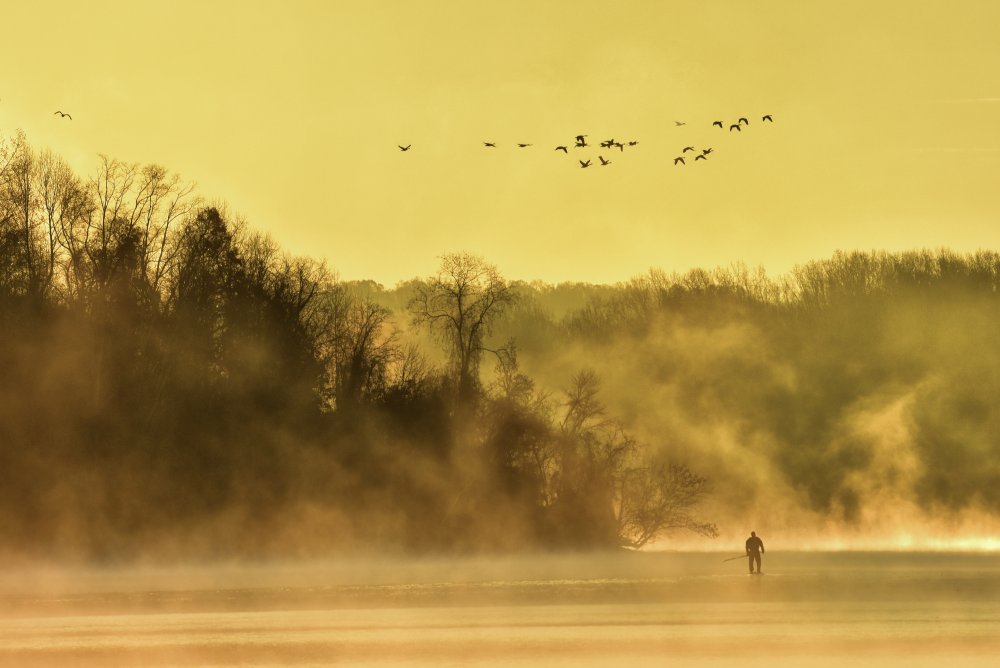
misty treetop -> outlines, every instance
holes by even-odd
[[[201,200],[191,186],[164,169],[102,158],[94,176],[81,179],[51,152],[37,152],[20,135],[0,143],[0,426],[0,543],[5,551],[91,558],[241,554],[311,555],[369,547],[428,550],[641,546],[682,533],[715,536],[720,529],[700,516],[710,507],[717,521],[738,522],[777,503],[849,524],[865,522],[877,510],[904,501],[930,512],[1000,511],[1000,412],[991,398],[1000,391],[999,256],[992,252],[839,253],[775,279],[741,266],[676,275],[655,271],[618,286],[510,281],[483,258],[463,253],[444,255],[437,273],[387,289],[371,281],[343,282],[320,261],[289,256],[248,224]]]
[[[969,512],[1000,513],[999,410],[992,399],[1000,390],[1000,254],[921,250],[902,252],[839,252],[829,259],[810,262],[777,279],[743,265],[671,275],[657,270],[620,285],[513,283],[515,298],[493,329],[494,342],[515,340],[518,365],[532,384],[569,391],[582,368],[600,375],[603,400],[630,435],[649,449],[696,468],[712,479],[712,509],[737,520],[764,514],[804,523],[823,521],[841,527],[877,526],[883,517],[920,515],[946,520]],[[405,283],[389,291],[368,285],[366,295],[382,303],[399,303],[414,287]]]

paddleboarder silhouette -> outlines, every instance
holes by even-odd
[[[763,541],[756,535],[755,531],[751,531],[751,535],[746,541],[745,546],[749,564],[749,573],[754,574],[754,565],[756,562],[756,573],[761,574],[761,554],[765,551]]]

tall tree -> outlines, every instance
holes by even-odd
[[[39,305],[47,299],[55,273],[57,244],[53,230],[47,226],[41,199],[40,176],[41,170],[39,157],[27,144],[15,144],[12,154],[5,158],[0,185],[0,234],[4,239],[3,245],[9,256],[7,263],[11,276],[8,280],[16,292]]]
[[[380,398],[387,390],[393,368],[403,357],[398,341],[398,331],[387,324],[392,312],[368,298],[359,299],[339,285],[326,290],[322,298],[322,318],[325,323],[318,336],[319,354],[326,369],[326,384],[327,402],[339,410],[349,410],[363,401]]]
[[[488,351],[484,343],[496,321],[515,300],[515,294],[509,282],[503,278],[495,266],[488,264],[480,257],[466,253],[444,255],[438,272],[416,287],[416,293],[408,305],[414,324],[425,325],[447,346],[450,358],[452,379],[459,404],[470,405],[480,392],[479,366],[483,353]]]
[[[139,166],[101,156],[101,165],[89,184],[94,207],[86,228],[80,232],[97,283],[103,283],[114,269],[108,265],[115,256],[115,246],[122,237],[129,238],[135,260],[142,280],[151,291],[162,297],[166,290],[164,283],[174,254],[181,250],[172,244],[171,232],[178,221],[196,212],[200,201],[193,193],[194,185],[182,183],[177,175],[172,175],[158,165]]]

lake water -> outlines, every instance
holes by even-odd
[[[747,576],[745,560],[722,561],[728,555],[680,553],[407,560],[375,559],[302,564],[219,565],[178,568],[69,571],[57,569],[7,570],[0,578],[0,666],[298,666],[357,665],[380,666],[845,666],[1000,666],[1000,554],[788,553],[768,552],[762,576]]]

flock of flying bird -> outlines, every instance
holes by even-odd
[[[685,165],[688,152],[694,152],[694,161],[707,160],[714,149],[710,147],[701,149],[700,154],[695,146],[684,146],[679,155],[672,160],[674,165]],[[571,147],[573,150],[593,146],[587,142],[588,135],[580,134],[575,137],[575,143],[555,146],[554,150],[569,154]],[[599,147],[609,149],[618,149],[621,153],[627,147],[634,147],[638,145],[638,140],[632,140],[625,142],[620,142],[612,138],[600,142]],[[742,132],[743,126],[750,126],[748,117],[741,117],[729,125],[729,132]],[[592,158],[584,160],[578,159],[581,168],[589,168],[592,164]],[[606,166],[612,164],[611,160],[607,159],[602,155],[597,155],[601,166]],[[493,141],[484,141],[482,145],[486,148],[497,148],[497,143]],[[717,120],[712,123],[712,127],[717,127],[724,130],[726,125],[721,120]],[[411,150],[412,144],[397,145],[400,151],[405,152]],[[761,122],[773,122],[772,114],[766,114],[761,117]],[[533,143],[516,143],[517,148],[525,148],[532,147]],[[675,126],[679,127],[687,124],[682,121],[674,121]]]
[[[685,165],[687,152],[695,152],[694,161],[706,160],[713,151],[713,147],[703,148],[699,154],[696,147],[688,145],[681,150],[679,155],[672,160],[674,165]],[[582,134],[575,136],[575,142],[570,145],[558,145],[553,149],[568,154],[571,145],[573,149],[585,148],[591,146],[586,140],[589,135]],[[619,142],[613,138],[600,142],[599,146],[610,150],[616,148],[620,151],[624,151],[625,147],[634,147],[638,145],[638,140],[631,140],[625,143]],[[747,117],[741,117],[729,125],[729,132],[742,132],[743,126],[749,126],[749,121]],[[72,121],[72,115],[57,109],[53,114]],[[601,166],[606,166],[612,164],[611,160],[607,159],[602,155],[597,155]],[[585,160],[577,160],[582,168],[589,168],[592,163],[592,158]],[[712,123],[713,128],[725,129],[725,125],[722,120],[717,120]],[[397,145],[400,151],[406,152],[412,148],[412,144]],[[773,122],[772,114],[766,114],[762,116],[761,122]],[[484,141],[483,145],[487,148],[497,148],[496,142]],[[523,148],[533,147],[533,143],[517,143],[516,147]],[[682,121],[673,121],[678,128],[687,124]]]

